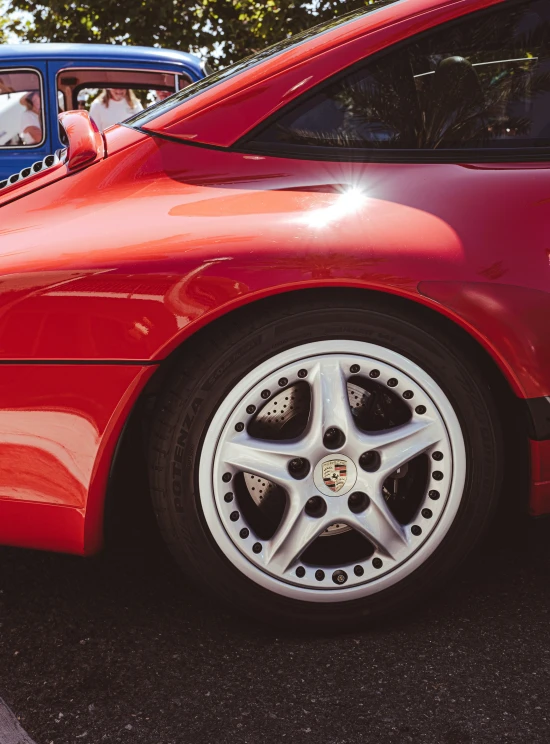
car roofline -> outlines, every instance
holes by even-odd
[[[199,66],[203,60],[201,56],[188,52],[176,50],[142,46],[128,46],[104,44],[84,43],[48,43],[32,44],[6,44],[0,45],[0,60],[11,58],[31,60],[48,59],[67,59],[74,60],[80,56],[90,58],[112,61],[116,61],[121,59],[139,61],[156,60],[165,62],[184,63]]]

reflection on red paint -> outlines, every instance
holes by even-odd
[[[60,410],[16,410],[0,410],[0,498],[12,497],[33,501],[47,501],[81,508],[85,506],[87,491],[94,464],[94,456],[99,444],[99,433],[94,422],[81,414]]]
[[[119,433],[131,406],[142,385],[154,371],[153,367],[106,365],[15,365],[0,365],[0,544],[43,547],[80,553],[96,550],[101,541],[101,517],[109,467]],[[35,536],[41,529],[41,537],[36,543]]]

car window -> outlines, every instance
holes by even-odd
[[[36,71],[27,69],[0,69],[0,148],[38,147],[44,142],[45,134],[43,107],[43,92],[41,75]]]
[[[57,76],[57,86],[59,110],[83,109],[88,111],[100,130],[122,121],[159,101],[164,101],[176,91],[184,88],[191,83],[191,79],[187,74],[161,71],[106,68],[90,68],[79,69],[71,68],[59,72]]]
[[[251,139],[258,145],[352,148],[424,150],[474,148],[542,147],[550,145],[550,0],[535,0],[528,3],[505,4],[488,12],[477,13],[410,41],[331,83],[315,94],[306,97]]]
[[[134,126],[142,126],[177,106],[186,100],[240,73],[307,41],[315,36],[319,35],[352,21],[366,14],[394,3],[399,0],[367,0],[367,6],[322,23],[286,38],[256,53],[213,73],[189,86],[183,91],[179,93],[167,103],[161,102],[131,119],[127,123]]]

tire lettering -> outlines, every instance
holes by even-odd
[[[203,401],[202,397],[197,397],[192,400],[191,407],[192,412],[187,414],[184,419],[179,432],[172,461],[172,492],[175,496],[173,502],[176,512],[181,513],[184,511],[182,501],[180,497],[182,492],[182,484],[184,452],[190,429],[193,423],[194,418]],[[189,470],[192,466],[192,458],[186,457],[186,465]]]

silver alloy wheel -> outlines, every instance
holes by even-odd
[[[466,458],[464,441],[459,421],[445,393],[427,373],[404,356],[378,345],[348,340],[330,340],[298,346],[270,358],[245,376],[222,401],[206,433],[199,464],[200,501],[207,524],[220,550],[244,575],[272,592],[303,601],[330,602],[357,599],[380,591],[402,580],[426,561],[448,532],[459,507],[464,489]],[[308,422],[300,437],[275,441],[250,436],[250,424],[261,407],[283,387],[306,381],[312,394]],[[374,379],[410,406],[410,417],[407,423],[379,431],[361,431],[350,406],[349,381],[359,367],[361,375]],[[285,494],[285,510],[273,535],[266,539],[259,538],[241,510],[233,487],[241,472],[279,487]],[[316,565],[301,559],[310,545],[335,524],[345,525],[365,537],[372,550],[368,556],[339,565]],[[388,505],[385,483],[422,454],[429,459],[429,469],[414,518],[406,524],[400,523]],[[335,449],[325,447],[324,436],[328,428],[338,428],[346,441]],[[361,468],[362,454],[376,452],[375,470]],[[310,463],[306,472],[291,474],[289,464],[297,459]],[[351,494],[367,494],[365,508],[352,509]],[[324,502],[319,514],[308,513],[308,503],[313,496]]]

